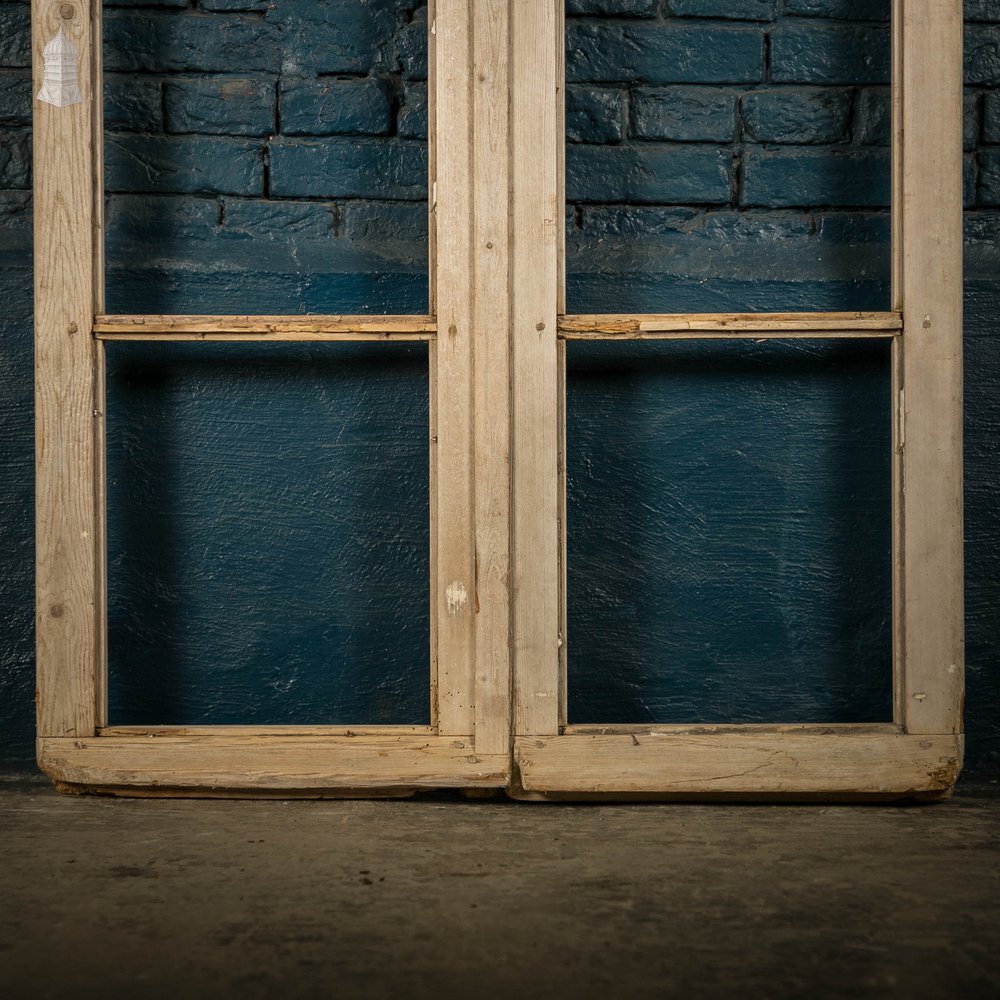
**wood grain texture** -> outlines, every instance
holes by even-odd
[[[513,445],[512,449],[515,715],[515,732],[523,734],[555,734],[559,724],[560,542],[558,452],[559,431],[557,320],[559,297],[559,248],[564,225],[558,173],[560,135],[556,128],[564,81],[557,79],[558,53],[563,33],[562,0],[512,0],[512,229]]]
[[[472,180],[473,50],[471,6],[459,0],[437,0],[434,27],[434,95],[437,128],[435,160],[437,173],[433,186],[436,204],[435,312],[441,334],[436,343],[435,432],[437,457],[435,511],[435,598],[437,650],[437,722],[443,734],[471,732],[475,721],[474,691],[475,687],[474,636],[475,541],[473,476],[473,264],[474,258]]]
[[[904,550],[903,513],[904,498],[903,491],[903,359],[902,340],[892,342],[891,363],[890,400],[892,419],[891,439],[892,455],[891,472],[892,590],[891,599],[893,718],[897,723],[902,724],[904,713],[906,661],[905,657],[904,577],[903,554]],[[901,251],[893,249],[894,258]]]
[[[810,724],[793,723],[779,724],[750,724],[580,724],[564,726],[562,735],[649,735],[660,736],[732,733],[744,735],[755,734],[775,735],[789,733],[831,736],[839,734],[874,734],[885,735],[902,733],[902,727],[892,723],[844,723]]]
[[[316,738],[293,736],[218,736],[106,737],[87,739],[39,739],[38,756],[40,767],[57,782],[93,789],[133,787],[182,789],[201,788],[221,791],[330,790],[338,789],[498,787],[507,783],[510,755],[479,755],[474,750],[472,737],[390,735]]]
[[[473,6],[474,141],[474,380],[475,518],[476,528],[474,605],[476,674],[475,727],[477,752],[509,754],[510,744],[510,378],[509,73],[509,0],[483,0]]]
[[[434,338],[437,326],[434,318],[418,316],[340,316],[186,315],[97,315],[93,327],[95,336],[100,340],[158,341],[224,340],[239,341],[428,341]]]
[[[94,472],[93,476],[95,501],[94,530],[96,555],[94,597],[94,614],[96,622],[96,646],[94,664],[94,684],[95,726],[107,725],[109,708],[108,591],[107,470],[107,426],[106,383],[107,361],[103,343],[94,342]],[[101,268],[100,255],[95,255],[95,270]],[[95,212],[103,211],[103,207],[95,205]],[[95,238],[100,239],[100,234],[95,231]]]
[[[166,737],[234,736],[283,737],[357,737],[378,736],[437,735],[433,726],[392,725],[388,726],[258,725],[236,725],[146,726],[117,726],[100,728],[97,735],[103,738],[136,737],[160,738]]]
[[[568,719],[568,553],[567,408],[567,346],[565,338],[560,336],[557,346],[558,466],[559,534],[558,538],[559,556],[559,639],[558,662],[559,724],[564,726]],[[565,27],[557,32],[557,54],[556,81],[559,97],[556,103],[556,127],[558,136],[566,136],[566,58]],[[567,228],[563,226],[559,228],[558,255],[557,311],[560,318],[567,312]],[[566,210],[566,165],[567,143],[561,140],[557,145],[557,204]]]
[[[440,589],[438,585],[438,548],[437,544],[438,522],[438,470],[437,403],[437,355],[436,342],[428,343],[428,526],[429,538],[427,591],[428,595],[428,614],[430,719],[431,724],[436,727],[438,723],[438,700],[439,650],[437,639],[440,610]]]
[[[437,386],[437,356],[436,343],[432,340],[428,345],[428,457],[429,571],[427,584],[429,619],[429,663],[430,723],[436,727],[438,719],[438,648],[439,592],[437,571],[438,559],[437,535],[438,531],[438,509]],[[433,313],[437,307],[437,209],[436,202],[437,146],[436,81],[437,77],[436,0],[428,0],[427,10],[428,28],[427,44],[428,52],[427,110],[428,116],[428,196],[427,205],[428,251],[428,308]]]
[[[891,142],[892,148],[890,222],[891,226],[890,245],[890,302],[892,310],[902,313],[903,305],[902,300],[903,192],[902,186],[903,172],[903,66],[903,12],[904,0],[892,0],[891,17]]]
[[[107,724],[108,702],[108,631],[106,625],[108,614],[106,425],[106,355],[103,343],[94,346],[95,506],[95,544],[97,551],[97,582],[95,588],[95,616],[97,620],[97,648],[95,658],[95,720],[98,727]],[[96,313],[105,312],[105,253],[104,124],[103,101],[94,100],[92,114],[92,141],[94,186],[92,192],[92,270],[93,308]],[[99,42],[92,47],[92,94],[104,94],[102,28],[103,4],[93,3],[91,7],[91,36]]]
[[[902,695],[905,730],[917,734],[952,733],[961,731],[964,661],[962,420],[963,410],[962,325],[962,78],[963,12],[960,0],[943,0],[933,4],[905,4],[902,13],[902,299],[904,316],[903,389],[902,576],[902,636],[905,676]]]
[[[920,737],[891,734],[846,734],[822,735],[759,731],[690,735],[579,735],[545,738],[518,737],[515,741],[515,763],[521,788],[528,792],[655,794],[682,796],[712,795],[744,796],[836,795],[897,797],[946,792],[954,782],[962,757],[962,739],[955,736]]]
[[[35,0],[32,5],[33,94],[39,91],[42,82],[44,45],[62,28],[79,50],[78,75],[83,102],[60,108],[34,101],[34,168],[36,484],[36,599],[37,731],[44,736],[88,736],[97,723],[101,642],[99,636],[102,534],[97,481],[99,429],[94,422],[101,409],[94,396],[99,364],[90,331],[95,309],[95,194],[97,182],[95,155],[93,29],[98,17],[88,0]]]
[[[496,782],[496,771],[467,773],[469,764],[505,761],[510,499],[507,471],[510,392],[514,411],[514,651],[517,673],[517,758],[525,791],[640,793],[913,794],[947,790],[961,761],[960,739],[939,735],[958,731],[961,678],[961,328],[959,224],[938,206],[961,186],[951,119],[956,108],[955,43],[960,47],[960,11],[905,12],[901,47],[906,101],[898,104],[908,142],[901,159],[901,282],[907,344],[899,381],[910,407],[904,414],[901,543],[904,553],[901,647],[908,657],[901,695],[907,730],[927,737],[860,731],[583,734],[555,737],[559,723],[564,509],[559,498],[562,378],[558,339],[666,339],[899,337],[904,325],[898,313],[561,317],[560,69],[561,3],[489,0],[476,7],[439,0],[434,86],[441,129],[434,165],[436,218],[435,306],[444,334],[435,347],[435,546],[439,723],[444,734],[478,732],[480,754],[471,753],[471,737],[316,733],[316,737],[197,732],[86,740],[101,722],[101,440],[103,356],[86,331],[101,339],[432,340],[437,321],[412,317],[92,317],[100,308],[99,136],[89,98],[99,74],[96,57],[87,64],[84,106],[41,110],[39,213],[49,241],[39,240],[38,302],[39,414],[58,414],[56,433],[39,424],[39,539],[70,528],[46,566],[79,592],[53,604],[54,582],[39,573],[39,609],[69,619],[50,647],[64,654],[56,700],[39,700],[40,757],[61,782],[112,787],[138,784],[223,789],[413,787]],[[85,54],[99,13],[77,4],[78,45]],[[931,101],[947,60],[945,93],[919,130],[913,106]],[[514,40],[512,116],[500,81],[508,79],[508,28]],[[82,636],[89,649],[70,686],[62,682]],[[92,188],[86,213],[73,212],[81,173]],[[930,168],[918,170],[916,137],[934,143]],[[39,616],[39,678],[44,695],[43,631]],[[513,215],[495,192],[513,190]]]
[[[899,313],[851,313],[665,314],[661,315],[643,314],[625,315],[619,314],[563,315],[559,317],[559,335],[565,339],[699,339],[741,337],[819,338],[896,337],[902,330],[902,319]]]
[[[892,598],[893,690],[893,719],[901,725],[904,718],[905,683],[905,645],[903,589],[904,585],[903,562],[904,543],[903,526],[903,353],[901,341],[893,341],[891,365],[892,447],[892,541],[893,563]],[[890,263],[890,299],[892,309],[902,315],[903,207],[903,68],[902,21],[904,0],[892,0],[891,19],[891,137],[892,153]]]

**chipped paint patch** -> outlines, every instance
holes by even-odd
[[[447,611],[450,616],[455,616],[462,612],[468,602],[468,593],[466,587],[459,581],[455,581],[448,585],[445,591]]]

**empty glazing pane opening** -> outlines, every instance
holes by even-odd
[[[204,4],[153,10],[104,5],[104,85],[107,311],[114,313],[426,313],[428,309],[427,6],[414,0],[367,0],[363,3]]]
[[[567,306],[570,313],[886,310],[890,308],[891,56],[888,0],[848,4],[751,0],[642,0],[626,4],[568,0],[566,30]]]
[[[568,345],[567,418],[568,588],[568,723],[751,723],[892,721],[890,345],[884,341],[577,343]]]
[[[108,515],[110,721],[112,725],[225,724],[426,724],[430,721],[427,353],[424,345],[199,345],[108,345]]]

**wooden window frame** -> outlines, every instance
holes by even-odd
[[[514,233],[515,247],[529,248],[533,300],[514,321],[514,427],[548,430],[515,451],[513,464],[515,608],[523,614],[515,646],[514,795],[525,798],[653,797],[935,798],[949,793],[961,767],[964,650],[962,515],[962,0],[893,0],[893,87],[892,310],[885,313],[752,314],[565,316],[563,235],[528,217]],[[882,725],[566,726],[565,347],[573,339],[845,338],[890,338],[893,400],[893,722]],[[515,55],[513,157],[521,165],[520,194],[563,215],[562,170],[548,169],[563,156],[562,110],[564,73],[562,0],[515,6],[524,18],[535,21],[531,51]],[[543,343],[527,336],[533,321],[558,324],[559,336]]]
[[[35,94],[41,85],[43,46],[62,26],[78,45],[82,103],[60,108],[34,103],[38,760],[60,787],[130,794],[253,795],[395,795],[428,788],[500,789],[522,799],[611,797],[838,798],[938,797],[949,793],[960,768],[963,748],[962,453],[961,0],[893,4],[893,189],[892,310],[884,313],[581,316],[564,314],[564,0],[430,0],[431,316],[115,316],[104,314],[103,206],[100,38],[101,0],[31,0]],[[887,337],[891,341],[893,394],[893,555],[894,721],[874,725],[676,726],[566,726],[565,354],[567,340]],[[108,341],[422,341],[429,345],[431,446],[431,725],[426,727],[107,727],[106,684],[104,345]]]
[[[502,183],[490,153],[506,146],[506,47],[493,48],[506,34],[506,1],[432,0],[430,15],[430,316],[122,316],[104,312],[101,27],[101,0],[32,0],[33,93],[41,87],[44,45],[62,28],[77,44],[82,103],[60,108],[34,101],[35,237],[37,752],[39,764],[60,786],[134,794],[391,795],[427,788],[491,789],[507,786],[510,771],[509,660],[506,638],[507,482],[496,463],[477,462],[476,454],[504,455],[509,424],[505,302],[507,229],[506,203],[474,198],[478,186]],[[427,726],[233,726],[111,727],[107,726],[104,350],[107,341],[427,342],[430,380],[431,650],[431,724]],[[472,88],[472,60],[483,65],[490,78]],[[487,363],[472,371],[476,350]]]

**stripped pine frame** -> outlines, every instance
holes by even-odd
[[[500,789],[522,799],[612,797],[845,798],[940,797],[951,790],[962,759],[963,623],[962,581],[961,0],[893,3],[893,309],[884,313],[620,315],[566,315],[563,170],[564,0],[430,0],[431,316],[116,316],[104,312],[100,0],[32,0],[35,94],[41,86],[43,47],[62,27],[78,48],[82,102],[59,108],[35,101],[35,254],[38,759],[61,788],[145,795],[396,795],[426,788]],[[571,339],[887,338],[891,341],[893,394],[894,722],[868,725],[680,726],[566,725],[565,353]],[[107,727],[104,448],[104,343],[106,341],[426,341],[430,364],[432,725],[373,727]]]
[[[532,608],[531,616],[516,620],[514,794],[522,798],[653,797],[937,797],[949,793],[962,763],[961,707],[963,683],[962,477],[962,189],[961,168],[962,0],[893,0],[893,185],[892,310],[886,313],[713,315],[563,315],[564,273],[554,256],[562,235],[529,216],[514,233],[516,253],[532,254],[534,313],[514,318],[515,443],[529,427],[536,437],[513,455],[515,608]],[[893,438],[893,558],[894,720],[884,725],[764,726],[566,725],[566,598],[564,351],[566,341],[605,339],[736,339],[890,338],[892,346]],[[562,154],[563,130],[548,123],[563,108],[563,0],[518,4],[534,38],[530,50],[513,49],[524,70],[514,74],[514,121],[523,112],[525,132],[514,129],[514,161],[524,163],[523,189],[533,208],[561,220],[564,200],[559,180],[548,167]],[[544,343],[530,335],[534,319],[547,324],[559,302],[558,334]],[[558,392],[529,393],[541,369]],[[530,540],[518,534],[519,510],[531,524]],[[538,427],[559,428],[559,435],[537,437]]]
[[[507,183],[495,155],[507,148],[507,0],[432,0],[430,46],[431,134],[431,316],[118,316],[104,314],[100,0],[32,0],[33,92],[41,86],[44,46],[62,27],[78,48],[82,102],[59,108],[35,100],[36,448],[38,755],[40,766],[62,787],[134,794],[393,795],[423,788],[491,789],[507,786],[510,770],[510,675],[507,642],[507,430],[509,426],[506,311],[507,201],[477,196],[477,192]],[[426,341],[430,364],[431,520],[431,725],[424,727],[107,727],[106,648],[104,445],[104,349],[106,341],[200,341]],[[474,350],[487,361],[473,373]],[[472,88],[474,61],[481,81]]]

